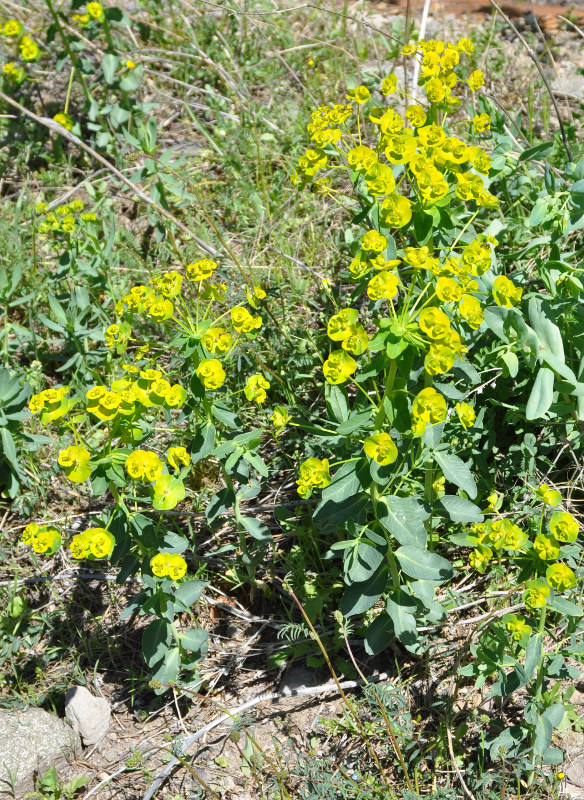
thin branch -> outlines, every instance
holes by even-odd
[[[522,35],[509,17],[494,0],[488,0],[491,4],[503,18],[512,29],[517,36],[535,65],[550,97],[554,106],[560,129],[563,143],[569,161],[572,162],[573,160],[560,110],[553,92],[549,83],[540,64],[536,54]]]
[[[0,98],[23,114],[39,124],[68,140],[97,160],[122,182],[131,189],[133,193],[163,216],[172,221],[182,232],[186,234],[203,250],[211,256],[218,256],[217,250],[196,235],[170,212],[155,201],[121,172],[118,168],[72,133],[50,118],[40,116],[30,111],[0,90]]]

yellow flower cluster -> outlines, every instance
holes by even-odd
[[[143,480],[149,482],[155,482],[162,474],[164,465],[157,454],[151,451],[136,449],[126,459],[125,466],[129,476],[134,480]]]
[[[40,526],[36,523],[29,523],[23,531],[22,540],[24,544],[31,546],[35,553],[51,555],[61,546],[62,539],[60,530],[54,526],[48,525],[42,525]]]
[[[66,112],[60,112],[55,114],[53,118],[55,122],[56,122],[63,127],[68,131],[72,130],[74,124],[72,119]]]
[[[524,616],[511,614],[507,614],[502,617],[502,621],[505,626],[506,630],[510,632],[512,639],[518,643],[523,647],[526,645],[532,631],[532,629],[530,625],[526,623]]]
[[[91,456],[88,450],[82,445],[72,445],[61,451],[58,457],[58,463],[63,469],[67,477],[74,482],[85,482],[90,476],[92,472],[92,468],[90,462]]]
[[[9,19],[0,26],[0,35],[16,44],[17,53],[17,57],[25,63],[37,61],[40,56],[40,49],[38,45],[25,31],[24,25],[20,20],[14,19]],[[18,65],[13,61],[9,61],[3,66],[2,73],[8,80],[18,85],[24,81],[26,74],[22,66]]]
[[[203,359],[200,363],[196,370],[196,374],[207,389],[216,390],[222,386],[226,378],[226,374],[220,360],[213,358],[211,359]]]
[[[187,279],[191,281],[204,281],[211,277],[218,266],[216,262],[210,259],[205,258],[189,264],[187,265],[186,270]]]
[[[291,419],[291,416],[286,408],[280,405],[276,405],[270,419],[274,427],[277,432],[282,430],[288,423]]]
[[[23,82],[26,76],[24,69],[19,65],[17,65],[11,61],[4,64],[2,71],[3,75],[9,80],[17,84],[18,85]]]
[[[69,545],[70,550],[72,557],[78,560],[90,558],[99,559],[109,558],[114,548],[116,542],[114,536],[106,529],[100,527],[86,529],[83,533],[73,536]]]
[[[544,504],[551,506],[556,506],[560,504],[562,499],[560,492],[554,489],[550,489],[546,483],[542,484],[534,490],[534,495],[544,502]]]
[[[427,426],[431,426],[442,422],[446,419],[447,413],[447,407],[445,397],[432,387],[427,387],[419,392],[414,399],[412,405],[412,434],[415,436],[421,436],[424,432]]]
[[[372,435],[365,440],[363,447],[365,453],[379,465],[385,466],[395,462],[398,456],[398,450],[392,438],[388,433],[381,432]]]
[[[434,122],[426,125],[429,114],[421,105],[413,104],[408,107],[403,118],[390,107],[367,107],[366,116],[377,128],[376,141],[369,146],[363,143],[360,129],[358,133],[358,144],[346,124],[351,117],[351,106],[320,106],[313,114],[307,129],[316,146],[305,151],[292,178],[296,184],[310,179],[328,164],[328,156],[322,148],[332,146],[352,170],[363,178],[370,194],[378,198],[384,197],[380,211],[381,219],[390,227],[401,228],[409,222],[412,216],[410,199],[396,193],[391,165],[404,165],[417,196],[427,208],[440,201],[450,193],[466,201],[474,201],[478,207],[496,207],[498,201],[485,188],[481,175],[487,175],[490,169],[490,158],[480,146],[471,147],[456,137],[448,136],[443,127]],[[437,41],[423,42],[405,49],[406,55],[421,54],[421,84],[424,88],[429,102],[447,110],[460,105],[460,99],[451,92],[459,81],[455,70],[462,54],[469,53],[469,40],[461,39],[457,45]],[[372,96],[368,88],[361,86],[349,91],[347,98],[361,105],[369,103]],[[392,75],[381,82],[381,93],[392,94],[397,90],[397,77]],[[481,86],[482,73],[475,71],[468,78],[468,85],[473,91]],[[486,114],[475,123],[484,133],[490,121]],[[380,161],[382,154],[387,159],[388,165]],[[476,171],[464,170],[465,163]]]
[[[466,351],[462,331],[452,323],[459,321],[473,332],[483,323],[484,288],[479,292],[479,278],[492,268],[495,238],[481,234],[450,249],[435,253],[431,245],[405,246],[396,252],[383,231],[389,228],[404,229],[411,221],[415,202],[430,214],[436,204],[445,209],[453,200],[474,204],[475,215],[483,208],[496,208],[499,200],[487,190],[492,161],[484,148],[451,135],[440,122],[444,114],[461,103],[452,92],[460,80],[463,60],[474,51],[470,40],[463,38],[456,44],[434,40],[405,46],[404,53],[419,59],[421,68],[420,86],[424,88],[429,105],[409,104],[403,116],[391,107],[375,105],[374,95],[368,87],[358,86],[348,92],[349,105],[321,106],[314,111],[307,129],[314,145],[304,153],[291,180],[302,185],[314,181],[317,171],[329,167],[334,153],[347,168],[352,182],[361,195],[372,199],[368,219],[379,219],[379,226],[360,234],[359,248],[348,267],[355,281],[369,276],[366,295],[375,303],[393,300],[408,277],[421,285],[422,300],[403,313],[392,333],[427,351],[424,368],[431,375],[445,374]],[[333,341],[340,341],[346,354],[334,351],[322,368],[328,383],[345,383],[358,369],[354,357],[368,349],[368,335],[357,321],[355,309],[340,309],[329,322],[328,332]],[[507,276],[497,276],[492,283],[492,295],[496,304],[510,307],[521,301],[521,291]],[[484,133],[491,127],[489,114],[478,114],[472,121],[471,131]],[[381,94],[401,93],[394,74],[381,81]],[[485,79],[477,69],[466,76],[470,90],[477,91]],[[318,191],[335,196],[331,177],[316,180]],[[363,117],[373,126],[372,131],[354,121]],[[403,171],[405,179],[396,187],[397,166]],[[463,424],[473,416],[467,409]]]
[[[104,332],[104,336],[107,347],[112,350],[115,348],[118,354],[122,354],[126,350],[132,331],[130,326],[126,321],[119,324],[115,323],[109,326]]]
[[[113,382],[109,391],[105,386],[95,386],[86,391],[86,405],[87,411],[99,419],[106,421],[111,421],[119,415],[125,417],[131,417],[140,412],[140,405],[147,408],[160,407],[169,409],[181,407],[186,398],[186,390],[179,384],[172,384],[162,376],[162,372],[155,369],[139,370],[137,379],[123,378]]]
[[[526,605],[531,608],[540,608],[545,605],[550,595],[550,587],[560,592],[574,587],[578,581],[572,569],[558,559],[563,558],[561,544],[575,542],[580,528],[575,518],[569,512],[554,512],[549,521],[549,535],[540,530],[531,543],[527,534],[508,518],[501,518],[471,525],[469,540],[477,545],[470,556],[470,563],[479,573],[484,573],[495,552],[504,550],[517,554],[532,552],[545,570],[545,579],[539,577],[527,582],[523,598]],[[548,491],[546,486],[540,493],[546,496]]]
[[[80,214],[84,208],[84,204],[81,200],[77,199],[69,203],[58,206],[54,211],[47,212],[47,204],[43,202],[36,203],[35,210],[39,215],[45,215],[43,220],[39,225],[38,230],[40,234],[55,233],[59,232],[68,235],[72,233],[79,225],[79,221],[86,222],[94,221],[97,219],[94,212],[85,212]],[[62,120],[57,118],[65,115],[57,114],[55,118],[61,124],[69,130],[72,129]]]
[[[493,297],[498,306],[511,307],[517,305],[521,299],[523,290],[515,285],[512,281],[505,276],[500,275],[494,279],[492,290]]]
[[[270,389],[270,383],[260,374],[254,374],[249,377],[244,388],[244,394],[249,401],[257,403],[259,405],[263,404],[267,398],[266,390]]]
[[[166,457],[168,462],[173,469],[180,472],[181,466],[188,466],[191,462],[191,458],[189,454],[183,446],[170,447]]]
[[[4,37],[13,39],[17,39],[21,37],[24,32],[24,28],[23,24],[19,20],[13,19],[9,19],[2,25],[1,32]]]
[[[304,498],[310,497],[313,488],[324,488],[330,484],[331,480],[329,470],[329,463],[328,459],[320,459],[313,457],[304,461],[299,467],[300,477],[297,481],[297,491],[300,496]]]
[[[42,423],[46,424],[66,415],[73,406],[75,405],[76,401],[67,397],[70,390],[69,387],[58,387],[45,390],[32,396],[28,406],[31,413],[36,414],[40,413]]]
[[[40,53],[40,49],[37,43],[29,36],[25,34],[20,41],[18,46],[21,59],[26,62],[32,62],[38,60]]]
[[[176,581],[183,577],[187,569],[187,565],[185,559],[179,554],[173,554],[165,552],[160,552],[152,558],[150,563],[152,572],[155,576],[160,578],[169,577]]]
[[[230,350],[233,344],[233,337],[225,328],[217,326],[210,326],[201,337],[201,343],[204,349],[210,353],[225,353]]]
[[[100,22],[104,21],[104,12],[101,3],[94,0],[91,2],[87,3],[85,13],[81,14],[75,13],[72,17],[73,21],[80,25],[82,27],[87,27],[91,22],[93,20]]]

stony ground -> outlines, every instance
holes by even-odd
[[[277,747],[286,747],[290,758],[310,752],[317,759],[325,755],[350,763],[354,739],[348,734],[331,741],[318,720],[342,717],[343,711],[336,692],[318,690],[330,682],[328,672],[305,668],[301,662],[288,661],[286,667],[268,669],[268,657],[279,645],[276,626],[267,607],[265,615],[250,613],[239,599],[208,591],[202,605],[203,623],[211,633],[204,694],[192,696],[175,694],[154,708],[150,702],[141,709],[141,701],[120,672],[85,669],[90,692],[108,703],[112,713],[106,735],[93,744],[83,740],[59,718],[65,715],[65,694],[54,702],[56,715],[33,708],[25,712],[8,709],[0,711],[1,797],[32,791],[33,779],[54,763],[65,782],[78,775],[89,778],[80,798],[143,798],[154,778],[170,767],[175,756],[182,756],[184,744],[190,736],[221,719],[225,713],[273,692],[285,696],[261,700],[242,712],[244,722],[261,748],[269,754]],[[500,3],[520,31],[532,31],[539,37],[538,54],[567,121],[584,97],[584,32],[584,3],[548,4]],[[201,781],[226,800],[259,798],[261,788],[250,779],[246,761],[255,754],[243,730],[233,736],[234,722],[228,718],[210,729],[188,749],[196,776],[177,763],[159,790],[168,797],[187,797]],[[425,38],[436,36],[447,39],[466,34],[473,27],[491,25],[484,0],[446,0],[432,3]],[[523,105],[527,86],[535,79],[534,65],[511,29],[502,36],[512,69],[501,101],[510,107]],[[576,798],[584,798],[584,735],[576,731],[566,737],[566,792]],[[350,6],[346,12],[380,29],[389,29],[397,14],[404,14],[402,1],[393,5],[383,2]],[[100,581],[86,581],[81,591],[83,605],[90,602],[84,593],[89,592],[116,617],[132,587],[113,597]],[[441,667],[445,676],[451,668],[460,630],[455,625],[445,638],[451,642],[449,661]],[[54,584],[56,595],[77,591],[72,580]],[[135,631],[136,641],[127,640],[119,627],[114,627],[125,648],[139,645],[140,630]],[[388,665],[380,659],[367,665],[370,675],[381,674]],[[436,692],[441,675],[425,675],[431,690]],[[575,699],[584,710],[584,694],[576,694]],[[409,9],[419,19],[421,3]],[[81,635],[95,635],[89,625]],[[87,714],[95,724],[95,708]],[[310,689],[315,693],[293,694]],[[566,15],[572,24],[559,19]]]

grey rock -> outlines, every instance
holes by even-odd
[[[283,693],[293,695],[296,690],[307,687],[316,685],[315,672],[301,666],[295,667],[289,670],[279,687],[279,691]]]
[[[569,702],[576,706],[580,706],[584,705],[584,692],[580,689],[577,688],[573,693],[570,698]]]
[[[562,795],[567,795],[575,800],[584,800],[584,789],[573,784],[569,783],[564,783],[562,786]]]
[[[111,710],[109,703],[104,698],[93,696],[85,687],[75,686],[68,689],[65,696],[65,713],[74,730],[79,733],[85,746],[96,744],[105,736],[110,726]]]
[[[571,784],[578,787],[584,787],[584,758],[580,757],[571,762],[570,765],[566,767],[565,772],[566,780]]]
[[[35,782],[51,765],[64,766],[67,760],[72,758],[79,745],[79,739],[66,722],[52,714],[38,708],[30,708],[22,711],[0,711],[0,798],[22,795],[33,790]]]

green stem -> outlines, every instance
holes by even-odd
[[[538,629],[538,633],[542,638],[542,649],[538,665],[538,669],[535,690],[535,701],[538,702],[541,700],[542,691],[544,674],[543,664],[545,656],[543,645],[543,637],[545,630],[546,615],[547,609],[547,605],[544,605],[541,610]]]
[[[72,66],[69,79],[66,96],[64,108],[64,112],[67,116],[68,113],[73,82],[74,76],[76,71],[74,66]]]
[[[62,28],[61,23],[57,14],[54,9],[52,0],[46,0],[47,6],[57,28],[64,47],[71,61],[72,66],[76,69],[81,84],[87,100],[91,102],[91,95],[88,88],[81,70],[79,68],[78,62],[70,46],[69,40]]]
[[[424,477],[424,498],[427,503],[431,505],[433,497],[434,470],[430,461],[426,466]],[[425,524],[428,537],[428,544],[429,550],[433,550],[434,542],[433,543],[432,515],[431,513]],[[425,375],[425,388],[431,387],[433,383],[433,377],[427,373]]]
[[[228,487],[234,494],[234,501],[233,505],[235,518],[237,526],[237,530],[240,546],[244,559],[249,581],[253,590],[256,581],[255,570],[247,544],[246,540],[245,529],[241,521],[242,517],[239,506],[239,501],[230,476],[229,476],[224,469],[223,474]]]
[[[375,420],[374,426],[375,432],[381,429],[386,418],[385,400],[389,395],[393,388],[397,371],[397,364],[396,360],[392,360],[387,376],[383,395],[380,402]]]
[[[109,22],[106,15],[104,13],[103,20],[103,27],[105,36],[108,44],[108,49],[113,53],[117,52],[112,38],[111,29],[109,25]]]
[[[387,558],[394,589],[399,590],[400,584],[399,572],[395,556],[389,537],[387,537]],[[374,481],[371,486],[371,499],[375,518],[379,522],[377,514],[377,507],[379,499],[379,489],[376,483]],[[382,528],[384,527],[379,523]]]

